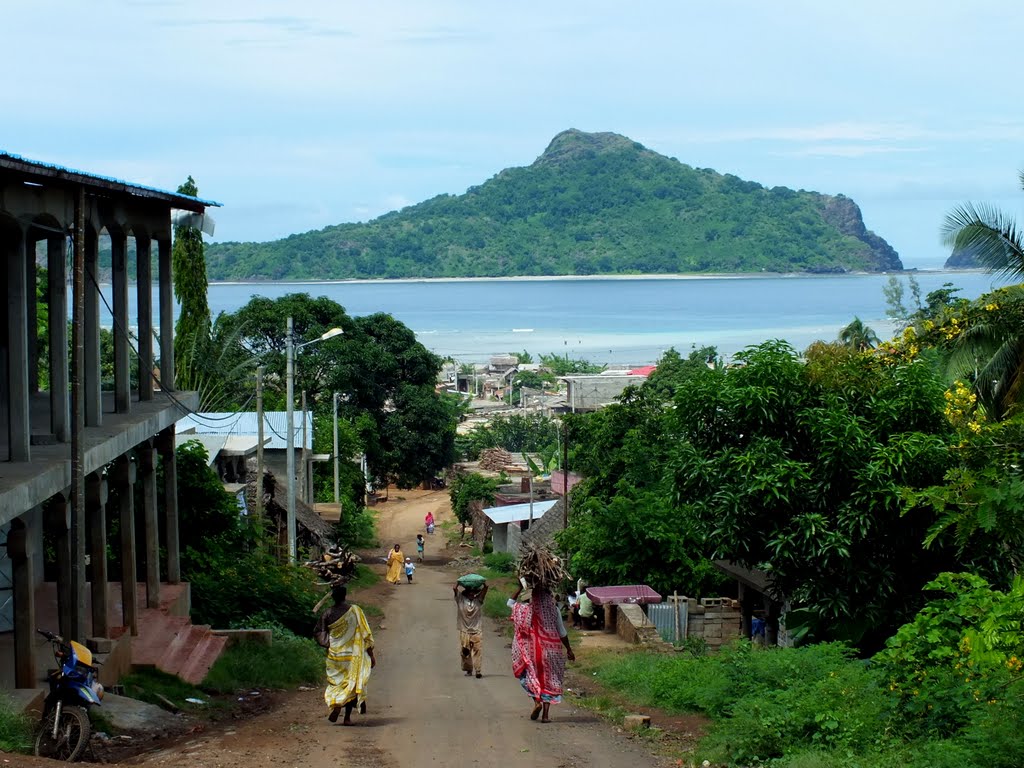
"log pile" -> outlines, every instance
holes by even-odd
[[[518,575],[532,588],[540,586],[552,591],[560,589],[569,578],[560,559],[556,556],[545,546],[534,543],[528,543],[522,548],[522,552],[518,565]]]
[[[358,555],[335,545],[330,547],[318,559],[305,562],[305,566],[314,570],[321,582],[321,586],[334,586],[347,583],[355,576],[356,566],[361,560]]]
[[[481,452],[479,460],[479,469],[498,472],[505,471],[513,471],[522,470],[521,466],[517,464],[511,453],[504,449],[495,447],[487,449]]]

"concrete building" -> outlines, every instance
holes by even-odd
[[[566,384],[565,409],[573,413],[598,410],[612,403],[620,396],[627,386],[640,386],[647,380],[647,375],[627,373],[606,373],[599,374],[585,374],[560,377]]]
[[[0,284],[8,302],[0,315],[0,546],[0,605],[0,670],[0,687],[40,687],[49,658],[41,657],[36,626],[44,626],[107,651],[138,632],[140,609],[160,605],[161,582],[180,583],[180,568],[174,431],[177,418],[197,405],[196,393],[174,391],[172,263],[172,211],[199,225],[211,202],[0,153]],[[105,234],[111,241],[113,360],[102,359],[100,335],[99,241]],[[120,590],[108,583],[107,514],[119,521]],[[37,262],[46,264],[47,280],[41,291],[50,312],[44,325],[37,290]],[[68,365],[69,333],[67,314],[69,282],[73,300],[73,370]],[[104,362],[113,368],[113,390],[101,389]],[[129,318],[129,290],[137,290],[137,321]],[[138,363],[137,384],[131,378],[133,357]],[[153,307],[152,286],[157,283],[158,307]],[[137,275],[137,289],[129,284],[129,273]],[[158,351],[154,349],[154,328],[159,328]],[[157,483],[157,467],[163,465],[163,482]],[[134,258],[127,246],[134,239]]]

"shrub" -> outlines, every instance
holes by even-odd
[[[265,621],[261,627],[273,629],[273,642],[270,646],[255,642],[244,642],[226,650],[210,670],[202,685],[206,689],[219,693],[225,693],[244,688],[260,688],[283,689],[295,687],[299,685],[317,685],[323,680],[325,673],[325,652],[311,638],[298,636],[281,625]]]
[[[265,552],[259,550],[237,554],[229,560],[217,560],[210,568],[190,574],[192,594],[192,617],[197,622],[219,627],[236,626],[255,616],[276,623],[301,636],[310,636],[316,619],[311,610],[323,594],[315,585],[315,577],[309,569],[294,565],[280,562]]]
[[[483,561],[485,566],[497,572],[510,574],[514,572],[516,560],[515,556],[510,553],[500,552],[492,552],[484,556]]]

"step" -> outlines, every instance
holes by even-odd
[[[169,674],[176,675],[204,636],[209,632],[207,627],[188,625],[181,629],[156,662],[157,668]]]
[[[193,685],[199,685],[206,676],[210,669],[222,653],[227,643],[227,638],[210,633],[202,640],[178,674],[181,679]]]
[[[139,621],[141,633],[132,640],[132,664],[136,666],[156,666],[160,658],[178,634],[189,625],[189,619],[185,617],[170,616],[154,610],[146,612],[146,616]]]

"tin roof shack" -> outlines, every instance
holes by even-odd
[[[646,381],[647,376],[615,372],[611,373],[565,376],[560,379],[566,383],[565,409],[573,413],[598,410],[614,402],[628,386],[639,386]]]
[[[555,500],[535,502],[531,505],[527,503],[486,508],[481,511],[492,526],[493,551],[518,555],[525,533],[542,521],[556,504]]]
[[[732,561],[724,560],[715,560],[713,565],[737,581],[741,613],[741,636],[771,646],[791,646],[792,641],[786,629],[784,620],[788,606],[775,592],[770,575],[763,571],[744,567]]]
[[[223,436],[229,438],[227,445],[236,448],[251,441],[254,453],[258,435],[258,419],[256,412],[206,412],[191,414],[180,419],[177,424],[177,432],[199,437],[206,435]],[[306,502],[313,498],[313,479],[312,464],[318,457],[311,452],[313,437],[313,422],[312,413],[308,411],[304,414],[295,413],[295,440],[297,476],[296,485],[299,499]],[[264,411],[264,461],[265,469],[282,479],[287,477],[286,451],[287,447],[287,413],[283,411]],[[221,477],[230,482],[240,482],[247,474],[245,458],[252,453],[241,457],[235,456],[232,462],[225,454],[225,470]]]

